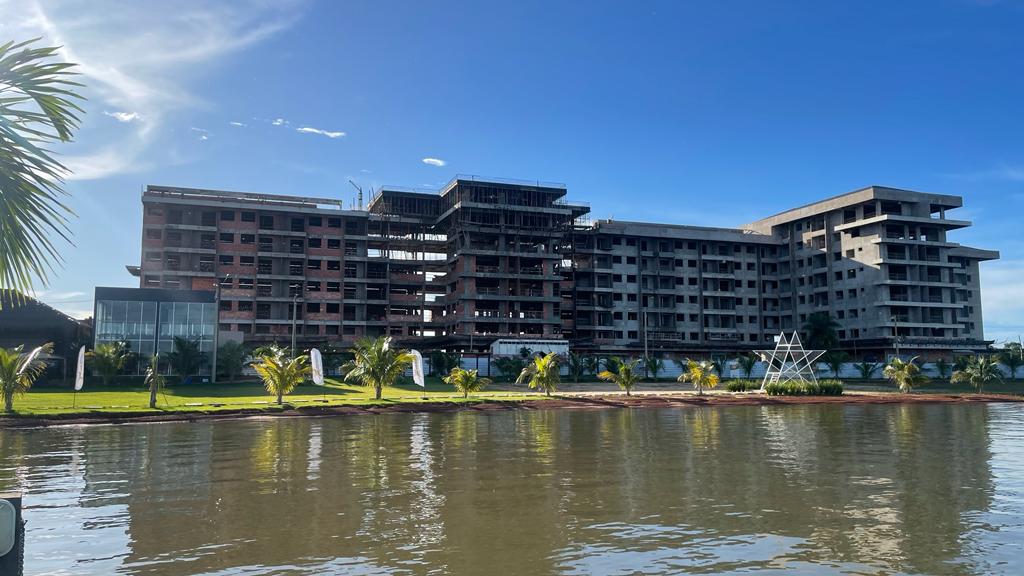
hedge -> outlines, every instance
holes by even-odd
[[[768,396],[835,396],[842,395],[843,391],[843,383],[839,380],[830,379],[828,380],[822,380],[815,383],[797,382],[771,383],[765,386],[765,391]]]

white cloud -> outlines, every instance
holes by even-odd
[[[445,161],[441,159],[430,157],[424,157],[421,161],[425,164],[438,167],[442,167],[446,165]]]
[[[199,134],[198,139],[201,141],[207,141],[212,134],[210,131],[202,128],[192,126],[189,131],[195,132]]]
[[[125,123],[129,123],[140,119],[140,115],[136,112],[132,112],[116,111],[114,112],[104,111],[104,114],[113,118],[119,122]]]
[[[281,126],[287,124],[288,122],[282,118],[275,118],[271,123],[272,125],[277,126]]]
[[[40,291],[35,291],[33,296],[37,299],[45,301],[50,303],[69,300],[80,299],[87,296],[85,292],[77,291],[55,291],[44,290]]]
[[[344,136],[347,134],[345,132],[337,131],[329,131],[321,129],[310,127],[301,127],[296,129],[296,132],[322,135],[332,139],[339,138]]]
[[[127,174],[141,172],[153,166],[149,161],[140,160],[137,151],[125,151],[121,143],[106,146],[90,153],[74,155],[64,159],[63,164],[69,170],[68,180],[90,180],[102,178],[117,174]]]
[[[153,146],[156,141],[167,134],[163,129],[170,116],[203,105],[192,87],[224,56],[251,46],[293,25],[299,18],[306,0],[283,0],[275,3],[264,0],[243,0],[221,3],[186,0],[170,3],[126,3],[115,0],[67,0],[58,3],[39,0],[0,0],[0,29],[7,38],[44,37],[38,45],[60,45],[63,59],[77,64],[87,111],[75,142],[62,149],[64,163],[72,170],[69,180],[94,179],[137,170],[139,166],[172,162],[173,146]],[[114,111],[105,114],[134,127],[113,135],[90,119],[105,109]],[[123,31],[136,29],[139,33],[127,34]]]
[[[233,121],[229,122],[230,125],[236,127],[247,127],[248,125],[244,123],[235,121]]]

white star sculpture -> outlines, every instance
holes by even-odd
[[[808,382],[817,383],[814,368],[814,363],[826,350],[804,350],[797,332],[793,332],[788,339],[785,333],[781,333],[777,340],[775,350],[757,350],[762,360],[769,364],[763,380],[761,390],[769,383],[784,382]]]

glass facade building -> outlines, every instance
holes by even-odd
[[[131,350],[139,355],[141,360],[148,360],[155,352],[165,354],[173,351],[175,336],[198,342],[200,350],[207,356],[200,373],[210,374],[210,358],[214,345],[214,332],[216,325],[216,306],[213,291],[195,291],[96,287],[95,310],[94,346],[98,344],[123,340],[129,343]],[[145,366],[146,362],[138,362],[140,369]]]

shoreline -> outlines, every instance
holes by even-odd
[[[106,424],[113,425],[139,423],[184,422],[279,417],[283,418],[370,415],[401,413],[443,413],[463,411],[488,412],[514,410],[593,410],[621,408],[644,408],[832,404],[917,404],[1014,403],[1024,402],[1024,396],[997,394],[945,394],[848,392],[840,396],[769,396],[758,393],[712,393],[699,396],[693,393],[646,392],[627,396],[621,393],[566,393],[534,399],[506,400],[491,398],[463,401],[396,402],[362,405],[295,406],[286,402],[284,406],[271,405],[265,408],[247,408],[205,411],[169,410],[161,413],[139,412],[88,412],[69,414],[12,416],[0,415],[0,429],[92,424]]]

